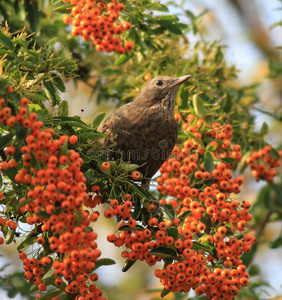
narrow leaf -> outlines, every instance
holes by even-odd
[[[115,65],[119,65],[118,66],[123,64],[129,60],[133,55],[123,54],[125,55],[122,55],[116,59],[115,64]]]
[[[21,243],[20,244],[17,248],[18,251],[24,250],[26,248],[34,244],[34,242],[35,244],[37,240],[37,236],[32,236],[30,235]]]
[[[94,268],[95,270],[102,266],[104,266],[113,265],[117,263],[112,259],[108,258],[102,258],[95,261],[95,268]]]
[[[193,105],[195,112],[198,115],[196,116],[200,116],[203,117],[204,115],[204,106],[203,101],[198,95],[194,95],[193,98]]]
[[[236,159],[229,157],[223,157],[225,158],[221,158],[222,162],[227,163],[235,163],[236,161]]]
[[[152,249],[150,252],[151,255],[156,255],[162,257],[176,258],[177,257],[177,253],[176,250],[172,249],[173,248],[163,247],[157,247],[159,248]]]
[[[263,135],[267,134],[269,131],[269,127],[267,123],[265,122],[264,121],[260,130],[260,134]]]
[[[27,12],[28,18],[32,31],[37,33],[38,35],[40,30],[39,27],[40,22],[39,19],[39,11],[38,4],[37,0],[29,1],[31,0],[25,0],[24,5],[25,3],[25,9]]]
[[[61,100],[59,104],[58,110],[58,114],[61,116],[68,116],[69,109],[68,102],[65,100]]]
[[[8,37],[1,32],[0,33],[0,42],[1,42],[7,47],[11,50],[15,49],[14,48],[14,46],[12,42],[9,37]]]
[[[174,207],[173,209],[172,205],[168,204],[166,204],[162,206],[164,209],[164,211],[167,215],[172,222],[175,218],[176,217]]]
[[[54,106],[58,104],[57,101],[58,103],[58,97],[56,93],[56,91],[53,85],[50,81],[46,81],[45,79],[44,84],[44,90],[48,99],[52,101],[52,105]]]
[[[14,136],[14,134],[13,133],[9,133],[9,134],[2,136],[0,136],[0,145],[1,149],[4,149],[5,145],[6,147],[7,145],[11,140]]]
[[[204,162],[205,170],[211,174],[214,169],[214,165],[213,158],[212,154],[208,151],[206,151],[204,157]]]
[[[48,291],[48,293],[40,297],[41,300],[49,300],[57,296],[58,295],[60,295],[60,299],[62,299],[62,294],[61,296],[62,290],[60,289],[55,289],[57,290]],[[36,289],[34,290],[37,290],[37,285],[36,287],[35,285]]]
[[[172,292],[166,289],[164,287],[161,293],[161,297],[163,298],[164,297],[170,293]]]
[[[136,261],[134,261],[127,259],[122,269],[123,272],[125,272],[131,268],[134,264]]]
[[[167,231],[168,236],[172,236],[175,240],[178,236],[178,231],[176,227],[174,226],[172,226],[168,228]]]
[[[103,112],[100,113],[95,116],[93,121],[92,122],[91,126],[93,130],[97,130],[105,117],[106,114]]]

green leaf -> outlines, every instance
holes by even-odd
[[[2,42],[2,44],[3,44],[11,50],[15,49],[14,48],[14,46],[12,42],[9,37],[8,37],[1,32],[0,33],[0,42]]]
[[[266,134],[269,132],[269,127],[267,123],[265,121],[262,125],[262,126],[260,130],[260,134],[264,136]]]
[[[36,33],[38,35],[40,30],[39,11],[38,3],[37,0],[29,1],[31,0],[25,0],[24,3],[28,18],[32,31]]]
[[[200,97],[196,94],[193,97],[193,105],[195,112],[197,116],[202,117],[204,116],[204,106],[202,98]]]
[[[89,130],[89,126],[85,123],[78,117],[73,117],[61,116],[57,116],[51,119],[50,118],[50,122],[61,124],[66,124],[72,127],[77,127]]]
[[[54,12],[62,14],[69,14],[70,10],[73,6],[72,4],[64,4],[66,5],[62,5],[54,7],[53,10]]]
[[[57,105],[58,103],[58,98],[59,98],[56,92],[54,85],[53,86],[52,82],[44,80],[44,90],[46,95],[49,100],[51,100],[53,106]]]
[[[163,16],[159,16],[154,19],[154,23],[155,21],[156,23],[161,25],[165,25],[176,22],[179,20],[177,16],[175,15],[161,15]]]
[[[2,14],[2,16],[4,20],[8,20],[9,18],[8,14],[7,13],[7,8],[6,8],[0,4],[0,11]]]
[[[99,267],[104,266],[113,265],[117,263],[112,259],[108,258],[102,258],[95,261],[95,266],[94,270],[98,269]]]
[[[122,269],[123,272],[126,272],[127,271],[134,265],[136,261],[134,261],[127,259]]]
[[[63,293],[62,295],[62,290],[60,289],[56,289],[54,290],[48,291],[48,293],[47,293],[41,297],[39,298],[42,300],[49,300],[53,298],[58,295],[60,295],[60,300],[64,299],[65,298],[61,298],[67,294]],[[37,285],[36,287],[35,285],[36,289],[34,290],[37,290]]]
[[[129,225],[124,225],[122,226],[117,230],[122,231],[131,231],[136,230],[143,231],[144,229],[144,227],[140,225],[137,225],[134,227],[133,228],[128,226]]]
[[[9,230],[6,236],[5,235],[6,241],[5,240],[6,244],[11,244],[9,243],[13,242],[15,234],[15,230]]]
[[[185,12],[186,16],[193,20],[194,19],[196,18],[192,11],[188,10],[183,11]]]
[[[252,247],[251,251],[247,253],[243,253],[241,257],[241,261],[242,260],[244,265],[247,267],[250,265],[255,254],[257,249],[257,244],[254,244]]]
[[[192,249],[195,250],[201,249],[202,250],[211,254],[211,255],[215,255],[214,254],[211,247],[209,246],[208,242],[199,243],[194,241],[193,240],[193,244]]]
[[[134,211],[132,215],[132,216],[134,219],[138,219],[141,213],[142,209],[142,205],[141,200],[144,196],[143,195],[141,199],[140,196],[141,195],[134,195]]]
[[[33,201],[34,200],[29,199],[25,199],[25,200],[19,203],[16,207],[16,209],[18,209],[23,206],[24,206],[29,203]]]
[[[236,163],[236,159],[229,157],[223,157],[222,159],[221,157],[221,161],[225,163]]]
[[[161,293],[161,297],[163,298],[164,297],[170,293],[172,292],[166,289],[164,287]]]
[[[277,183],[274,183],[270,182],[269,184],[271,188],[272,192],[272,199],[275,200],[270,202],[272,202],[280,207],[282,207],[282,199],[281,195],[282,193],[281,184]],[[274,208],[273,206],[274,210],[277,210]]]
[[[124,64],[126,62],[131,58],[133,57],[133,54],[129,55],[130,54],[125,54],[120,56],[116,59],[115,64],[116,65],[118,66]]]
[[[214,169],[214,165],[213,158],[212,154],[208,151],[206,151],[204,157],[204,162],[205,170],[211,174]]]
[[[274,148],[272,148],[270,154],[272,157],[278,160],[280,159],[280,157],[278,151]]]
[[[178,216],[178,217],[182,223],[185,219],[185,218],[192,214],[192,212],[190,211],[185,211],[185,212]]]
[[[48,218],[50,218],[50,214],[49,214],[45,211],[41,211],[35,214],[40,217],[44,220]]]
[[[26,129],[19,125],[16,127],[16,138],[19,140],[24,140],[26,137],[27,133]]]
[[[189,95],[189,91],[187,87],[185,87],[181,89],[180,94],[180,99],[181,99],[179,108],[180,110],[184,110],[188,108],[188,101]]]
[[[17,172],[16,168],[10,168],[6,170],[5,169],[5,173],[9,178],[10,179],[13,181],[14,181],[14,178],[17,173]]]
[[[85,179],[86,177],[87,183],[89,183],[94,176],[94,170],[92,169],[88,169],[84,174]]]
[[[251,265],[248,271],[249,275],[251,276],[255,276],[260,274],[260,269],[258,265]]]
[[[17,57],[17,55],[11,51],[9,50],[4,49],[0,49],[0,55],[5,56],[3,55],[7,55],[7,58],[11,59]],[[1,31],[0,34],[1,36]]]
[[[269,201],[270,198],[271,188],[269,184],[268,184],[264,186],[260,191],[257,198],[256,204],[261,205],[263,207],[270,208],[269,206],[271,201]]]
[[[171,32],[175,34],[180,35],[182,34],[182,32],[177,25],[178,24],[170,24],[166,25],[166,28]]]
[[[275,28],[275,27],[282,26],[282,21],[278,21],[280,22],[276,22],[272,24],[269,28],[269,30],[271,30]]]
[[[172,205],[168,204],[166,204],[162,206],[164,210],[164,211],[167,215],[170,220],[173,221],[175,219],[176,215],[174,208],[173,209]]]
[[[64,100],[61,100],[59,104],[58,111],[59,116],[68,116],[69,110],[68,101]]]
[[[108,68],[110,69],[105,69],[100,73],[103,75],[109,76],[114,75],[120,74],[118,73],[121,71],[114,69],[112,69]]]
[[[163,5],[159,3],[151,3],[147,5],[146,4],[146,9],[148,10],[152,10],[165,12],[169,12],[169,10],[167,6],[165,5]]]
[[[168,228],[167,231],[168,236],[172,236],[175,240],[178,236],[178,231],[176,227],[174,226],[172,226]]]
[[[232,103],[230,93],[227,93],[225,98],[224,98],[222,102],[222,106],[223,112],[228,113],[229,113],[232,107]]]
[[[279,236],[277,239],[272,242],[270,248],[272,249],[276,249],[282,246],[282,236]]]
[[[121,172],[127,173],[135,170],[139,168],[139,165],[126,163],[127,162],[122,162],[118,164],[117,169]]]
[[[9,143],[15,135],[14,133],[9,133],[9,134],[2,136],[0,136],[0,144],[1,149],[4,149]]]
[[[66,90],[64,82],[57,74],[52,74],[52,78],[55,85],[61,92],[65,92]]]
[[[93,130],[97,130],[101,124],[103,120],[105,117],[106,113],[102,112],[98,114],[94,117],[94,118],[91,124],[91,127]]]
[[[170,258],[176,258],[177,256],[177,254],[176,250],[172,249],[173,248],[163,247],[158,247],[156,248],[151,250],[150,253],[152,255],[156,255],[161,257]]]
[[[31,236],[31,234],[27,236],[27,238],[21,243],[20,244],[17,248],[18,251],[21,251],[30,246],[37,242],[37,237],[33,232]]]

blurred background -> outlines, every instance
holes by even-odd
[[[282,26],[271,28],[273,24],[282,20],[281,1],[273,0],[264,1],[260,0],[202,0],[176,1],[161,1],[166,5],[170,4],[170,14],[175,13],[183,23],[190,23],[185,14],[186,9],[197,15],[204,11],[209,10],[199,21],[199,34],[186,36],[190,43],[195,43],[199,40],[210,41],[218,40],[220,44],[225,46],[226,58],[230,65],[234,64],[239,71],[236,85],[241,86],[259,84],[257,91],[261,100],[258,108],[264,111],[272,111],[278,106],[281,110],[282,88],[282,78],[271,79],[271,62],[279,62],[282,69],[281,50],[275,48],[282,45]],[[122,273],[121,269],[123,262],[117,249],[106,241],[107,234],[114,229],[113,225],[100,219],[94,226],[99,235],[98,241],[104,257],[111,257],[117,261],[117,265],[99,268],[100,284],[111,300],[147,300],[159,297],[159,292],[151,293],[145,292],[151,289],[162,289],[153,275],[152,268],[138,262],[132,267],[128,273]],[[97,94],[89,82],[77,80],[67,83],[67,90],[61,97],[69,101],[70,115],[79,115],[86,121],[91,121],[94,115],[101,111],[109,113],[117,106],[115,101],[102,102],[97,106]],[[256,280],[264,280],[269,283],[269,287],[264,286],[260,299],[279,299],[279,295],[282,295],[282,248],[270,249],[268,243],[261,244],[254,261],[262,272]],[[282,129],[279,122],[256,109],[254,113],[256,117],[256,125],[259,130],[265,120],[270,126],[268,141],[271,145],[276,146],[281,142]],[[22,270],[22,264],[18,257],[15,244],[0,246],[0,265],[9,264],[4,273],[11,273]],[[242,199],[254,200],[263,183],[255,183],[251,176],[246,176],[247,181],[240,195]],[[263,229],[266,240],[273,241],[280,236],[282,231],[281,222],[272,222]],[[0,300],[8,300],[6,293],[0,290]],[[165,299],[175,299],[169,295]]]

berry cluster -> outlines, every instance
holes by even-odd
[[[182,123],[182,130],[190,137],[183,142],[181,147],[175,146],[172,157],[167,160],[160,169],[161,176],[157,180],[158,184],[157,189],[165,198],[160,199],[160,204],[168,218],[160,216],[149,218],[147,223],[142,222],[142,217],[134,219],[134,203],[127,194],[125,201],[113,199],[109,203],[111,207],[105,211],[105,215],[108,219],[114,216],[119,220],[119,234],[108,234],[108,240],[118,247],[125,245],[128,249],[122,252],[122,256],[132,262],[136,260],[144,261],[149,265],[154,265],[157,261],[166,261],[165,267],[155,271],[155,275],[167,291],[189,292],[192,287],[198,295],[206,294],[209,299],[234,299],[238,293],[241,286],[247,286],[249,276],[240,258],[242,252],[249,252],[255,241],[254,237],[248,234],[242,235],[247,223],[252,217],[248,210],[250,206],[249,202],[232,199],[232,194],[238,194],[244,181],[242,177],[233,178],[232,169],[242,157],[240,145],[232,145],[232,127],[229,123],[222,125],[218,122],[211,125],[189,114],[185,123],[180,115],[176,115],[178,121]],[[143,216],[151,213],[156,214],[157,206],[153,202],[146,207],[147,211]]]
[[[275,169],[273,168],[276,168],[280,166],[280,160],[276,158],[271,154],[272,150],[271,146],[267,145],[264,148],[258,151],[254,151],[250,156],[246,158],[246,162],[250,167],[252,171],[252,174],[256,181],[258,181],[262,179],[268,182],[272,182],[274,178],[274,177],[277,173]],[[279,158],[282,159],[282,150],[280,150],[279,152],[278,150]]]
[[[117,0],[114,0],[106,4],[105,2],[98,2],[94,0],[64,0],[65,3],[70,2],[73,6],[70,15],[66,15],[63,19],[63,23],[74,25],[70,33],[74,36],[81,36],[84,41],[92,40],[96,47],[96,51],[116,52],[123,55],[126,51],[130,52],[133,50],[134,46],[132,42],[128,42],[124,43],[120,37],[123,32],[130,30],[131,26],[130,22],[125,22],[116,24],[120,16],[120,12],[125,11],[125,5]]]
[[[80,169],[84,161],[75,150],[67,150],[66,143],[75,144],[78,138],[74,135],[70,137],[63,135],[56,139],[54,135],[54,130],[50,128],[44,128],[43,122],[39,120],[36,112],[29,112],[27,105],[30,101],[26,98],[22,98],[17,113],[12,114],[12,109],[5,103],[5,99],[0,98],[0,121],[10,132],[15,127],[26,132],[25,140],[19,143],[16,141],[5,149],[6,159],[0,163],[1,172],[11,169],[17,170],[13,180],[27,193],[22,198],[18,199],[17,212],[14,216],[15,220],[24,218],[26,222],[34,227],[32,231],[39,249],[39,255],[33,254],[34,257],[28,258],[24,252],[20,254],[24,267],[26,279],[34,283],[40,291],[46,291],[48,283],[62,288],[69,294],[77,295],[75,299],[80,300],[90,299],[103,300],[102,292],[94,283],[99,277],[94,273],[95,263],[101,254],[96,242],[97,233],[89,226],[90,222],[96,221],[98,216],[97,212],[90,215],[89,210],[84,210],[84,206],[95,207],[92,200],[87,192],[86,179]],[[10,219],[1,218],[1,226],[5,224],[15,230],[17,223]],[[52,270],[52,276],[45,280],[46,272]],[[60,296],[55,296],[51,300],[57,300]],[[5,193],[0,195],[5,201]],[[96,218],[91,215],[95,214]]]

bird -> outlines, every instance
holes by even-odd
[[[105,135],[101,142],[103,146],[112,146],[115,159],[125,161],[139,166],[138,170],[142,173],[143,177],[141,185],[144,190],[149,190],[151,179],[167,159],[176,144],[178,128],[174,115],[175,99],[180,86],[189,79],[193,75],[186,75],[179,77],[161,76],[153,78],[147,82],[143,88],[132,102],[126,104],[113,111],[97,130]]]

